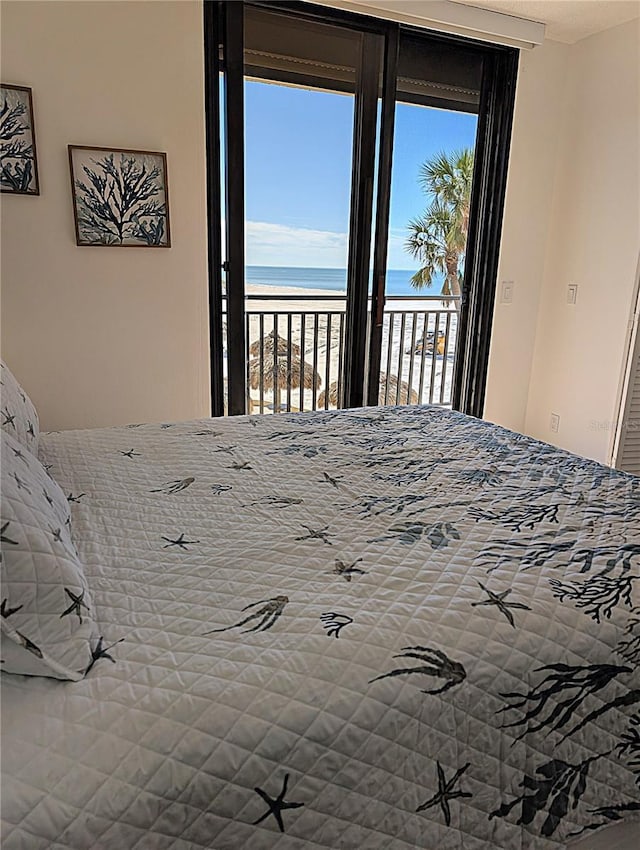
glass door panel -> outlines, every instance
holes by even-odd
[[[356,102],[363,37],[358,31],[293,18],[260,8],[247,7],[245,20],[244,79],[245,125],[245,268],[246,362],[249,411],[262,413],[303,411],[337,406],[342,394],[346,331],[346,311]]]
[[[481,76],[481,62],[463,51],[419,46],[409,38],[401,38],[398,62],[386,264],[384,280],[384,314],[379,309],[377,319],[380,350],[378,382],[372,374],[370,383],[379,385],[378,403],[386,405],[428,403],[451,406],[458,323],[462,293]]]
[[[329,404],[331,395],[337,395],[344,341],[354,101],[354,95],[259,80],[245,81],[246,126],[246,300],[248,355],[248,380],[252,410],[261,413],[315,409]]]

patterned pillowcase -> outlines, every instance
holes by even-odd
[[[77,680],[81,679],[92,662],[91,640],[97,636],[91,613],[92,604],[81,564],[70,534],[70,513],[68,503],[58,484],[50,478],[40,461],[11,436],[2,431],[2,498],[1,513],[2,583],[0,587],[2,647],[2,670],[13,673]]]
[[[35,407],[4,362],[0,362],[0,408],[2,429],[8,433],[34,454],[37,454],[39,434],[39,421]]]

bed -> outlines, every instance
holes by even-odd
[[[592,844],[609,825],[622,832],[619,847],[637,847],[640,812],[640,595],[640,480],[495,426],[440,408],[411,406],[143,425],[39,435],[38,456],[69,502],[71,534],[89,595],[72,597],[65,621],[91,620],[90,659],[75,681],[5,672],[2,677],[2,847],[89,850],[244,850],[409,850],[543,850]]]

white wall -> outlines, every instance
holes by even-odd
[[[208,411],[208,364],[201,2],[6,2],[2,3],[2,81],[33,86],[42,194],[39,198],[2,196],[2,347],[4,356],[38,404],[45,428],[80,427],[206,415]],[[485,417],[602,460],[607,460],[638,252],[638,22],[617,27],[570,46],[550,42],[521,56],[499,278],[516,281],[513,304],[496,304]],[[168,153],[173,247],[168,250],[79,248],[75,246],[66,147],[68,143],[164,150]],[[566,307],[565,290],[570,279],[580,285],[577,307]],[[548,430],[551,410],[562,416],[558,436]]]
[[[556,176],[530,383],[525,426],[525,432],[605,463],[609,461],[613,438],[640,243],[640,33],[638,20],[590,37],[570,47]],[[577,305],[567,305],[566,290],[570,281],[579,284]],[[549,426],[550,412],[560,414],[560,431],[552,435]]]
[[[2,354],[37,404],[44,428],[90,427],[137,421],[171,420],[208,414],[208,356],[202,32],[201,2],[2,2],[1,81],[33,87],[41,197],[2,196],[1,239]],[[165,151],[168,157],[172,249],[75,247],[67,148],[69,143]]]
[[[563,44],[549,42],[533,50],[521,52],[498,276],[498,281],[509,280],[514,282],[512,304],[500,304],[500,282],[496,296],[484,417],[517,431],[524,430],[529,388],[529,379],[534,351],[541,286],[544,276],[547,243],[550,233],[552,205],[564,104],[564,91],[570,48]]]

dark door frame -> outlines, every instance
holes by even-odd
[[[346,407],[361,407],[364,401],[365,367],[367,343],[367,319],[371,234],[373,214],[378,90],[380,74],[380,37],[372,33],[364,33],[362,39],[359,77],[356,87],[356,94],[351,184],[351,209],[349,233],[349,254],[347,274],[346,315],[345,326],[343,392],[342,404]]]
[[[374,244],[373,278],[367,376],[367,405],[376,406],[379,402],[379,382],[377,375],[380,369],[386,283],[393,149],[395,128],[396,92],[397,68],[399,45],[399,25],[391,26],[386,37],[384,62],[380,135],[376,217]]]
[[[222,11],[218,3],[204,2],[204,80],[207,169],[207,225],[208,247],[208,303],[210,346],[210,374],[211,416],[222,416],[224,412],[224,385],[222,357],[213,353],[223,351],[222,242],[220,209],[221,189],[220,100],[220,74],[222,70],[219,46],[221,42],[222,20]]]
[[[222,269],[226,272],[227,329],[226,335],[228,372],[227,379],[227,411],[230,416],[246,413],[245,314],[244,136],[244,2],[203,2],[205,48],[205,122],[207,133],[207,209],[209,244],[209,312],[213,319],[210,330],[211,355],[212,415],[220,415],[224,410],[222,304]],[[221,163],[220,121],[222,117],[219,102],[220,93],[219,82],[221,70],[225,76],[224,123],[225,200],[226,204],[226,260],[222,264],[221,241],[222,222],[220,169]]]
[[[212,415],[219,415],[223,410],[221,233],[219,72],[225,70],[226,167],[227,287],[228,413],[245,413],[246,389],[244,295],[244,156],[243,31],[244,5],[252,5],[385,36],[381,139],[379,153],[371,327],[367,338],[367,304],[373,193],[373,155],[376,120],[371,105],[376,63],[365,60],[356,108],[350,237],[348,277],[344,387],[344,404],[358,407],[365,402],[364,391],[367,358],[369,376],[379,371],[384,302],[395,103],[396,68],[399,38],[405,33],[432,43],[461,45],[482,55],[483,69],[463,291],[459,318],[452,407],[465,413],[482,417],[486,384],[519,55],[518,49],[445,35],[353,13],[299,2],[227,2],[204,0],[205,77],[205,118],[207,133],[207,202],[209,245],[209,306],[210,322]],[[378,404],[378,380],[368,380],[366,404]],[[224,45],[222,65],[220,61],[220,45]]]
[[[465,271],[458,327],[458,342],[454,371],[452,407],[461,412],[481,418],[484,408],[495,297],[511,138],[519,55],[516,49],[496,49],[485,54],[470,208],[470,226],[465,257]]]

